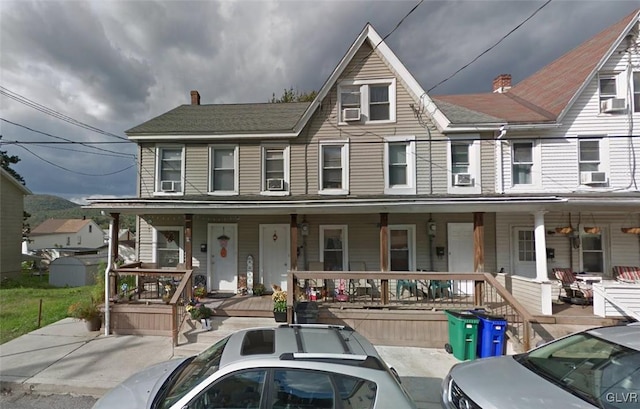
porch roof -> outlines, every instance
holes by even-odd
[[[178,198],[154,197],[146,198],[94,199],[88,207],[116,213],[145,214],[225,214],[230,215],[253,214],[289,214],[293,213],[340,214],[407,213],[439,212],[444,213],[499,212],[571,211],[612,212],[633,212],[640,208],[640,194],[622,194],[614,196],[603,197],[599,195],[548,195],[544,196],[526,195],[462,196],[454,197],[442,195],[404,196],[372,195],[355,197],[307,195],[290,198],[255,195],[226,198],[211,196],[185,196]]]

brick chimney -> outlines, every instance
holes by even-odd
[[[192,90],[191,93],[191,105],[200,105],[200,95],[198,91],[196,90]]]
[[[504,93],[508,91],[512,86],[512,79],[510,74],[499,74],[493,81],[493,93]]]

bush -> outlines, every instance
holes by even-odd
[[[186,311],[190,313],[191,318],[197,320],[210,318],[213,314],[213,310],[211,308],[207,307],[203,304],[190,304],[186,306]]]
[[[260,296],[264,294],[265,292],[265,288],[263,284],[259,283],[253,285],[253,294],[257,296]]]
[[[94,318],[99,317],[101,313],[98,306],[93,299],[87,300],[81,300],[74,303],[69,306],[68,311],[68,315],[71,317],[84,320],[90,320]]]

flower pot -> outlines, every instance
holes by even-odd
[[[274,311],[273,314],[274,314],[274,318],[276,322],[287,322],[287,312]]]
[[[85,323],[88,331],[99,331],[101,327],[101,319],[100,316],[85,320]]]
[[[207,318],[204,318],[200,320],[202,325],[202,329],[208,331],[209,331],[212,329],[211,324],[211,319]]]

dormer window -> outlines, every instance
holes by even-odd
[[[339,84],[338,89],[338,120],[339,124],[344,125],[351,123],[384,123],[395,122],[396,116],[395,110],[396,84],[395,79],[382,79],[380,80],[362,80],[344,81]]]

